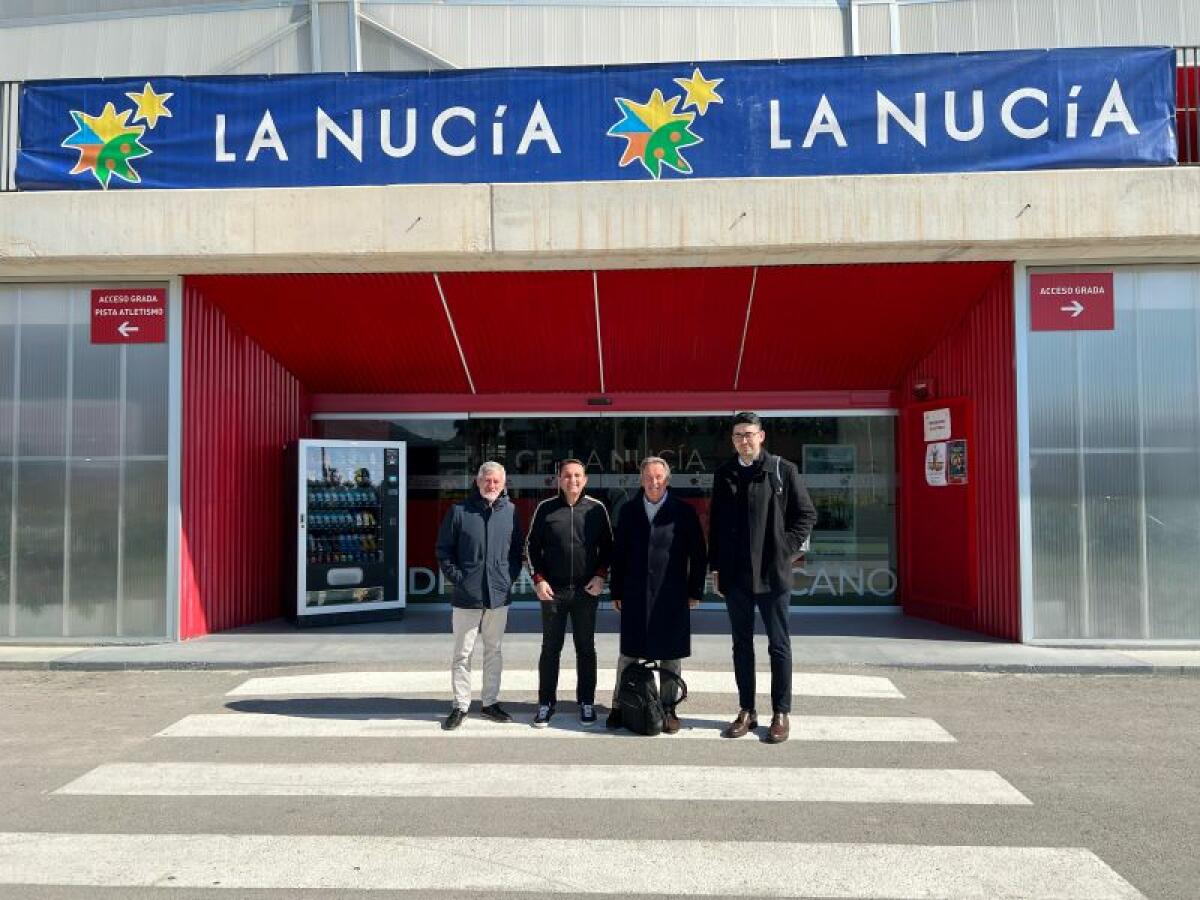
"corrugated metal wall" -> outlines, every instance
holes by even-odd
[[[284,493],[283,446],[308,433],[308,395],[299,381],[237,328],[193,286],[185,284],[182,509],[180,569],[180,638],[185,639],[282,615]]]
[[[902,381],[901,397],[912,397],[912,384],[919,379],[934,379],[935,397],[967,396],[975,402],[975,446],[968,448],[970,477],[976,480],[978,504],[979,606],[972,610],[904,604],[906,612],[1012,640],[1020,640],[1019,552],[1017,506],[1017,468],[1012,271],[1008,267],[963,319]],[[905,528],[904,485],[898,489],[899,528]]]
[[[359,4],[361,69],[380,71],[513,66],[605,64],[687,60],[800,58],[847,55],[856,44],[860,55],[1100,45],[1200,44],[1200,4],[1190,0],[911,0],[854,4],[823,0],[672,4],[625,0],[601,2],[419,2],[415,0],[364,0]],[[49,9],[72,9],[67,15],[0,10],[0,80],[166,74],[268,73],[354,70],[353,6],[345,0],[253,0],[179,4],[164,9],[164,0],[129,0],[102,12],[86,3],[57,3]],[[309,19],[312,8],[317,10],[315,35]]]

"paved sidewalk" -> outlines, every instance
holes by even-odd
[[[449,610],[414,609],[398,622],[300,629],[282,619],[180,643],[84,645],[60,643],[39,646],[0,641],[0,670],[21,668],[89,670],[136,669],[245,669],[322,664],[439,670],[449,663]],[[1065,673],[1135,673],[1200,674],[1200,645],[1183,649],[1122,646],[1091,648],[1034,646],[995,641],[987,637],[886,611],[877,613],[817,613],[798,611],[792,615],[796,669],[833,665],[852,665],[975,671]],[[693,612],[692,670],[728,668],[730,649],[727,617],[720,609]],[[535,667],[541,640],[540,619],[537,609],[513,609],[504,646],[506,667]],[[617,615],[608,609],[599,614],[597,646],[602,664],[614,663],[617,655]],[[765,638],[758,636],[760,668],[767,668]],[[564,659],[573,654],[569,640]]]

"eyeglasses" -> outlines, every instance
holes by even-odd
[[[748,440],[762,433],[759,429],[754,431],[734,432],[732,434],[733,440],[738,441]]]

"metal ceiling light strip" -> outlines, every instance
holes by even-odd
[[[597,273],[594,269],[592,272],[594,306],[600,385],[600,393],[605,394],[605,380],[604,361],[601,334],[601,327],[598,286],[598,277]]]
[[[757,281],[758,267],[756,266],[753,270],[742,335],[739,347],[733,387],[734,392],[738,389],[743,358]]]
[[[472,395],[477,393],[475,386],[456,327],[450,310],[445,295],[438,273],[433,273],[433,278],[458,352]]]

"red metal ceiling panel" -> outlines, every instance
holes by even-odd
[[[536,272],[448,273],[439,277],[478,394],[546,392],[553,393],[600,392],[600,381],[593,283],[591,271],[552,271]]]
[[[311,391],[357,393],[390,390],[425,393],[462,393],[470,390],[432,274],[285,274],[275,275],[201,276],[188,279],[233,322],[297,377]]]
[[[672,391],[731,391],[753,273],[751,268],[710,268],[702,269],[634,270],[603,271],[597,274],[606,390],[615,392]]]
[[[943,263],[842,266],[760,267],[738,385],[739,390],[780,390],[871,389],[896,385],[913,361],[922,357],[957,324],[988,287],[1007,270],[1005,263]]]

